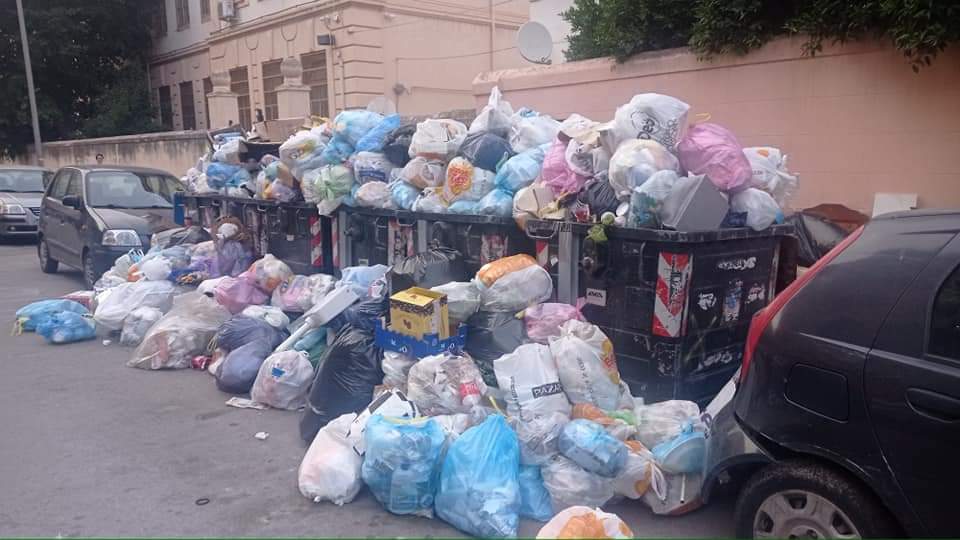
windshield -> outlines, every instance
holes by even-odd
[[[45,181],[49,179],[50,173],[45,171],[33,170],[0,170],[0,192],[31,192],[40,193],[44,191]]]
[[[130,209],[137,208],[172,208],[173,193],[185,190],[180,182],[171,176],[136,173],[121,171],[110,171],[108,172],[92,172],[87,177],[87,192],[88,204],[93,207],[120,208]]]

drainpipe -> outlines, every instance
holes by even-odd
[[[489,71],[494,71],[494,60],[495,40],[496,24],[495,13],[494,0],[488,0],[489,4],[490,27],[489,46]]]

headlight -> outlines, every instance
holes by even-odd
[[[141,243],[139,236],[134,230],[127,230],[119,229],[117,230],[110,230],[104,231],[102,238],[102,245],[107,246],[140,247]]]
[[[0,202],[0,214],[9,215],[22,215],[26,213],[22,205],[18,204],[6,203]]]

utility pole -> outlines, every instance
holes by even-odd
[[[16,0],[16,4],[25,66],[29,101],[32,119],[32,123],[34,139],[34,164],[39,166],[43,164],[42,153],[42,146],[39,127],[38,115],[29,49],[23,9],[22,0]]]

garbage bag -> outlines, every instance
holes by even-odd
[[[446,176],[442,191],[442,198],[447,205],[459,200],[478,201],[493,189],[494,183],[494,173],[475,166],[463,157],[456,157],[447,165]]]
[[[591,215],[596,216],[601,216],[607,212],[615,212],[620,204],[615,191],[609,183],[607,173],[603,172],[586,182],[584,186],[578,194],[577,200],[588,207]]]
[[[233,182],[234,176],[239,174],[242,169],[241,165],[218,162],[211,162],[208,166],[205,173],[209,187],[218,190],[231,185],[235,186],[239,184]]]
[[[574,403],[590,403],[604,410],[612,410],[618,407],[620,395],[620,377],[612,344],[598,327],[589,323],[576,320],[569,320],[560,327],[560,337],[550,339],[550,349],[557,364],[560,380],[568,399]]]
[[[271,353],[273,349],[267,343],[260,341],[253,341],[229,352],[217,368],[215,375],[217,388],[223,392],[235,394],[246,394],[250,391],[256,379],[262,364]]]
[[[94,317],[97,324],[109,330],[116,331],[122,330],[124,321],[133,310],[139,307],[154,307],[164,312],[170,309],[173,301],[175,287],[170,281],[138,281],[121,284],[112,289],[110,295],[104,300],[98,304]]]
[[[120,339],[121,345],[130,346],[136,346],[141,342],[151,327],[163,317],[163,312],[155,307],[147,306],[142,306],[134,309],[128,314],[123,323]]]
[[[621,144],[611,158],[609,168],[609,181],[619,199],[628,200],[634,188],[642,186],[655,172],[665,170],[678,171],[680,166],[678,159],[663,146],[655,141],[638,139],[632,139]]]
[[[797,235],[799,247],[798,262],[800,266],[810,267],[846,237],[847,233],[844,229],[835,223],[821,217],[799,212],[786,217],[786,223],[793,225]]]
[[[394,168],[393,164],[389,161],[383,153],[377,152],[357,152],[353,157],[353,165],[354,173],[357,183],[362,184],[369,182],[387,182],[390,178],[390,173]]]
[[[300,424],[300,435],[306,441],[312,440],[318,430],[334,418],[349,412],[359,412],[368,405],[372,397],[374,387],[382,383],[383,375],[380,366],[382,351],[375,345],[372,333],[348,325],[341,328],[321,359]]]
[[[658,489],[663,490],[663,474],[656,465],[652,453],[638,441],[626,441],[625,445],[629,448],[626,464],[623,470],[614,480],[614,490],[616,494],[633,500],[642,498],[656,481],[658,484]]]
[[[583,505],[596,508],[602,507],[614,496],[613,481],[585,470],[569,459],[561,455],[557,455],[547,464],[541,468],[544,484],[550,495],[553,511],[559,512],[572,506]]]
[[[259,305],[268,301],[271,297],[255,285],[252,279],[245,275],[234,278],[229,277],[220,281],[214,289],[214,297],[218,303],[234,314],[240,313],[247,307],[251,305]]]
[[[496,172],[499,166],[510,159],[515,154],[505,138],[488,131],[469,133],[458,150],[458,155],[464,157],[475,167],[491,172]]]
[[[337,114],[333,121],[332,130],[336,138],[340,137],[352,147],[356,147],[360,140],[383,121],[384,117],[378,113],[361,109],[355,109],[351,110],[345,110]]]
[[[395,180],[389,184],[392,202],[397,208],[408,211],[412,210],[415,203],[420,194],[419,189],[403,180]]]
[[[478,271],[476,275],[476,279],[482,288],[489,287],[494,284],[497,280],[506,275],[529,267],[537,265],[536,259],[526,254],[519,254],[498,259],[483,265]]]
[[[556,137],[560,128],[560,122],[547,115],[541,114],[525,107],[516,111],[511,119],[511,125],[509,139],[512,149],[518,154],[542,145],[551,143]]]
[[[566,159],[566,150],[568,143],[557,137],[545,153],[540,175],[543,183],[549,187],[557,198],[568,193],[578,193],[585,183],[587,178],[574,172],[570,167]]]
[[[241,313],[242,315],[263,321],[278,329],[285,329],[290,323],[289,317],[280,309],[272,306],[262,305],[252,305],[246,307]]]
[[[586,506],[572,506],[559,513],[545,525],[541,528],[536,537],[538,539],[575,538],[608,539],[633,538],[633,532],[619,516]]]
[[[380,280],[383,279],[391,268],[385,265],[380,264],[371,266],[356,266],[343,268],[341,271],[341,279],[335,283],[335,288],[348,288],[360,298],[365,298],[371,296],[371,287]]]
[[[157,246],[163,250],[169,249],[178,246],[194,246],[212,240],[212,237],[208,231],[202,227],[196,226],[185,227],[165,230],[156,233],[152,236],[151,241],[152,245]]]
[[[16,323],[19,329],[26,331],[35,331],[38,325],[50,319],[56,314],[62,312],[71,312],[83,315],[89,314],[89,310],[81,304],[72,300],[62,299],[52,299],[34,302],[22,307],[15,313]]]
[[[401,174],[401,178],[411,185],[417,188],[422,189],[429,187],[437,187],[442,186],[446,178],[446,167],[443,161],[428,159],[424,157],[418,156],[411,159],[403,168]]]
[[[145,369],[176,369],[189,368],[193,357],[204,354],[208,346],[221,324],[230,318],[230,313],[214,300],[198,292],[192,292],[175,297],[171,310],[152,326],[140,344],[135,350],[127,366]]]
[[[346,140],[344,136],[340,135],[334,135],[330,140],[322,152],[320,162],[326,165],[339,165],[347,162],[354,151],[352,144]]]
[[[437,246],[412,256],[403,258],[396,261],[390,271],[391,292],[396,293],[412,287],[430,288],[463,279],[466,273],[462,256],[459,251],[447,247]]]
[[[502,415],[490,415],[479,425],[469,429],[454,441],[447,450],[444,460],[435,503],[438,516],[462,531],[481,538],[514,538],[517,534],[521,501],[519,481],[519,448],[516,436]]]
[[[479,311],[466,321],[469,328],[464,351],[472,357],[483,375],[485,381],[488,385],[497,386],[497,379],[493,365],[495,360],[507,353],[511,353],[525,341],[523,321],[515,317],[515,313]]]
[[[296,410],[304,406],[314,374],[314,369],[308,359],[307,354],[299,351],[288,350],[271,354],[262,364],[250,391],[250,398],[254,401],[265,404],[277,409]]]
[[[272,293],[270,302],[271,306],[276,307],[286,312],[303,313],[307,311],[314,305],[313,296],[314,291],[313,284],[310,277],[302,275],[294,275],[281,283]]]
[[[542,146],[535,146],[508,159],[497,171],[494,180],[496,187],[512,195],[521,189],[532,184],[539,176],[546,152],[551,147],[547,144]]]
[[[733,192],[749,187],[752,176],[751,166],[734,134],[722,126],[712,123],[701,123],[693,125],[677,146],[680,163],[685,170],[692,175],[705,175],[719,190]]]
[[[42,336],[47,343],[60,344],[88,340],[96,337],[95,325],[92,318],[86,315],[71,311],[54,312],[49,318],[45,318],[36,328],[36,333]]]
[[[469,356],[459,356],[447,354],[439,354],[420,359],[409,370],[407,382],[407,397],[416,404],[423,413],[430,416],[444,414],[470,413],[473,408],[480,404],[487,391],[487,387],[478,368]]]
[[[69,300],[79,303],[89,310],[93,304],[96,295],[95,291],[79,290],[67,294],[62,297],[62,299]]]
[[[686,127],[689,105],[673,97],[654,93],[637,94],[626,104],[617,108],[614,119],[614,130],[618,143],[630,139],[643,139],[655,141],[672,151],[683,136],[682,130]]]
[[[293,168],[305,161],[309,159],[312,155],[321,153],[326,145],[323,137],[318,133],[312,130],[300,130],[288,138],[285,142],[280,145],[278,152],[280,161],[290,168]]]
[[[355,146],[356,152],[380,152],[383,148],[386,141],[389,135],[400,126],[400,114],[391,114],[384,117],[381,121],[358,140]]]
[[[654,514],[675,516],[685,514],[702,506],[701,491],[704,476],[700,474],[663,474],[663,485],[662,490],[656,489],[656,484],[652,485],[642,497],[643,502],[647,504]]]
[[[389,160],[397,167],[404,167],[411,159],[409,151],[413,135],[416,130],[416,125],[406,125],[393,130],[386,138],[382,150]]]
[[[383,350],[382,370],[384,374],[383,381],[383,385],[399,389],[406,393],[407,387],[408,373],[413,365],[417,362],[416,358],[393,351]]]
[[[537,264],[510,273],[498,279],[488,288],[482,291],[482,300],[481,309],[485,311],[506,311],[518,312],[532,305],[549,300],[553,293],[553,282],[549,273]]]
[[[673,191],[679,179],[678,174],[672,170],[662,170],[654,173],[641,185],[633,189],[630,198],[630,204],[627,222],[628,227],[658,228],[662,225],[661,210],[664,202]]]
[[[293,350],[300,351],[307,353],[309,362],[315,367],[318,365],[319,361],[327,347],[327,327],[318,327],[308,331],[293,345]]]
[[[448,209],[446,201],[442,198],[442,192],[436,188],[425,188],[418,197],[413,206],[413,211],[423,213],[447,213]]]
[[[376,499],[390,512],[402,515],[410,514],[432,517],[435,497],[439,481],[441,463],[440,459],[445,440],[445,435],[439,424],[430,418],[422,417],[410,419],[401,419],[374,415],[368,421],[364,432],[365,454],[361,470],[362,478]]]
[[[350,169],[342,165],[327,165],[308,171],[304,176],[301,183],[304,199],[307,203],[314,204],[324,200],[331,200],[346,196],[354,184],[354,175]]]
[[[461,215],[477,215],[479,208],[479,201],[458,200],[446,208],[446,213]]]
[[[675,438],[680,435],[684,423],[699,418],[700,410],[697,404],[691,401],[675,400],[669,400],[663,402],[646,405],[636,405],[634,409],[638,428],[637,439],[648,448],[653,448],[662,443]]]
[[[577,306],[560,303],[543,303],[527,308],[524,312],[524,320],[527,337],[536,342],[545,344],[549,342],[549,338],[560,336],[560,326],[568,320],[585,320],[581,312],[583,304],[579,302]]]
[[[675,437],[659,444],[652,449],[652,455],[664,472],[675,474],[695,474],[704,472],[706,457],[706,440],[704,431],[700,429],[695,429],[693,421],[687,420],[681,424],[680,433]]]
[[[509,192],[499,189],[494,189],[481,199],[477,205],[477,214],[484,215],[490,215],[504,217],[508,217],[512,215],[513,203],[513,197]]]
[[[298,469],[298,484],[301,494],[314,502],[329,501],[339,505],[351,502],[363,487],[361,477],[362,457],[356,454],[347,442],[346,435],[357,414],[349,412],[333,420],[322,429],[318,433],[311,443]]]
[[[787,166],[788,156],[775,147],[748,147],[743,150],[746,157],[751,166],[752,175],[750,185],[754,188],[760,189],[772,195],[779,206],[783,207],[798,189],[799,185],[799,178],[788,171]]]
[[[767,192],[754,188],[747,188],[732,195],[730,199],[730,209],[734,212],[746,213],[746,225],[754,230],[759,231],[766,229],[775,223],[783,221],[782,211],[772,196]]]
[[[502,138],[506,138],[509,134],[512,126],[512,117],[514,113],[512,107],[508,101],[504,100],[499,88],[495,86],[491,91],[489,96],[487,105],[483,107],[471,124],[468,131],[469,134],[488,132],[492,133]]]
[[[211,277],[226,276],[235,277],[247,270],[252,263],[253,255],[249,248],[240,242],[232,240],[217,241],[217,253],[215,265],[211,273]]]
[[[271,350],[277,346],[286,338],[287,334],[285,330],[276,328],[263,320],[242,315],[235,315],[221,325],[216,332],[216,347],[229,352],[254,341],[262,341],[271,344]]]
[[[549,494],[544,486],[539,466],[521,465],[518,479],[521,505],[519,511],[520,516],[543,522],[549,521],[554,516]]]
[[[414,403],[408,399],[401,390],[394,388],[382,389],[378,388],[374,398],[370,403],[357,417],[347,434],[347,439],[353,450],[359,455],[364,456],[366,449],[364,437],[367,424],[374,415],[378,415],[396,420],[417,418],[422,416]]]
[[[563,392],[557,368],[548,346],[537,344],[524,344],[494,360],[493,365],[499,387],[504,390],[508,413],[512,417],[517,417],[524,422],[556,412],[569,415],[572,408]]]
[[[560,452],[565,456],[586,470],[607,478],[614,478],[622,471],[626,463],[627,455],[627,447],[620,441],[608,434],[602,425],[585,419],[573,419],[563,427],[559,441]]]
[[[443,293],[447,296],[448,315],[451,325],[456,325],[465,321],[478,311],[480,304],[480,291],[473,282],[460,282],[452,281],[445,284],[431,287],[432,291]]]
[[[371,181],[359,186],[355,196],[357,206],[375,208],[393,208],[393,204],[391,190],[390,186],[384,182],[378,181]]]
[[[285,280],[290,278],[294,275],[287,264],[281,260],[268,253],[253,263],[248,271],[255,285],[264,292],[270,293]]]
[[[518,416],[511,417],[511,424],[517,435],[520,446],[521,456],[521,465],[543,465],[547,463],[555,456],[559,454],[559,441],[563,427],[570,419],[567,414],[556,411],[551,411],[544,414],[536,415],[527,415],[523,420]],[[504,392],[509,392],[510,388],[504,388]]]
[[[607,412],[591,404],[585,403],[578,403],[573,405],[572,419],[586,419],[603,426],[607,433],[619,440],[624,441],[636,435],[637,431],[636,424],[636,419],[632,410],[619,410]]]
[[[454,156],[467,135],[467,129],[465,125],[455,120],[449,119],[428,119],[417,124],[416,130],[412,137],[408,152],[411,158],[418,156],[445,161]]]
[[[375,285],[371,288],[378,288],[379,292],[364,298],[350,306],[329,322],[328,326],[332,329],[337,330],[347,325],[373,333],[375,329],[381,326],[381,319],[387,316],[389,309],[389,298],[386,280],[379,280],[380,285]]]

